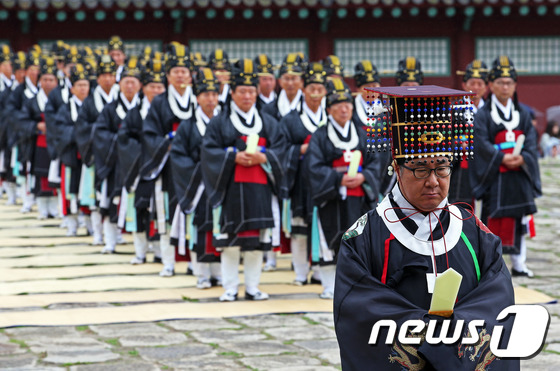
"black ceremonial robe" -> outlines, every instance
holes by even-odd
[[[349,226],[361,215],[374,207],[379,195],[379,162],[376,158],[376,153],[368,153],[366,145],[366,133],[360,129],[351,121],[346,125],[350,125],[348,138],[343,138],[334,127],[330,119],[327,124],[316,131],[311,138],[306,156],[309,157],[309,171],[305,175],[312,193],[312,205],[317,208],[318,217],[326,240],[327,248],[334,251],[335,255],[340,245],[340,239]],[[360,172],[364,175],[365,181],[361,186],[353,189],[347,189],[347,196],[344,200],[339,191],[343,175],[347,173],[350,160],[345,155],[346,150],[358,150],[362,152],[361,168]],[[324,259],[322,253],[320,263],[332,263],[337,260]],[[316,251],[312,246],[312,253],[313,261],[317,261]]]
[[[169,155],[169,151],[173,136],[178,127],[181,120],[186,120],[192,117],[196,104],[194,97],[191,91],[186,109],[180,106],[168,88],[165,93],[159,95],[154,98],[147,116],[143,124],[143,150],[147,156],[145,162],[140,170],[142,177],[148,180],[156,179],[160,174],[162,178],[162,190],[168,193],[169,201],[169,218],[171,218],[177,204],[177,199],[174,188],[171,167],[167,160]]]
[[[280,121],[280,127],[286,139],[288,147],[285,158],[284,166],[285,172],[280,191],[280,197],[283,199],[291,199],[290,205],[292,213],[292,217],[300,217],[308,221],[311,211],[309,205],[309,196],[311,192],[305,176],[309,171],[309,156],[305,155],[301,156],[301,146],[310,142],[312,134],[317,130],[318,126],[326,124],[327,120],[326,112],[322,112],[321,123],[315,123],[303,109],[301,111],[293,110]],[[292,225],[292,234],[308,235],[308,227]]]
[[[171,147],[170,160],[174,174],[181,174],[173,178],[179,205],[184,214],[194,214],[192,223],[196,228],[197,238],[193,248],[197,255],[197,261],[206,263],[213,262],[219,262],[219,257],[212,243],[212,235],[213,223],[212,206],[204,190],[197,198],[200,186],[204,186],[202,177],[201,148],[203,138],[206,132],[207,125],[197,110],[192,118],[181,122]]]
[[[100,187],[102,182],[107,181],[107,196],[111,201],[108,206],[100,204],[102,215],[108,215],[113,223],[117,222],[118,217],[116,205],[112,202],[112,198],[121,196],[122,187],[121,178],[119,175],[121,171],[118,156],[117,145],[118,131],[128,112],[127,105],[123,102],[122,92],[117,99],[106,105],[94,124],[96,128],[94,135],[93,150],[95,165],[95,170],[97,187]]]
[[[70,87],[65,84],[58,86],[49,93],[49,98],[45,110],[45,120],[47,127],[47,133],[56,133],[56,116],[61,106],[68,104],[69,99],[72,95],[70,91]],[[56,152],[57,144],[57,135],[51,135],[47,134],[47,148],[52,159],[58,158],[58,153]]]
[[[142,141],[143,135],[142,128],[144,120],[147,116],[150,105],[148,101],[144,98],[139,105],[128,111],[128,112],[118,131],[117,144],[117,149],[120,166],[120,183],[125,187],[128,192],[132,192],[132,188],[136,183],[135,196],[135,206],[137,210],[148,209],[153,191],[153,181],[149,181],[145,180],[140,177],[140,169],[144,162],[146,157],[142,151]],[[138,222],[138,231],[143,231],[145,227]]]
[[[69,194],[78,194],[82,167],[82,163],[75,137],[75,125],[78,119],[78,116],[83,105],[78,105],[71,96],[67,104],[61,106],[55,118],[54,132],[47,127],[47,137],[52,134],[56,135],[55,144],[56,142],[56,151],[63,166],[71,169],[70,185],[61,185],[62,195],[66,195],[64,188],[69,188]],[[61,177],[65,178],[65,169],[61,173]]]
[[[96,128],[95,123],[103,109],[108,103],[100,92],[101,87],[97,86],[93,91],[84,101],[83,106],[76,125],[76,139],[83,162],[89,167],[94,164],[93,153],[93,146]],[[109,94],[114,94],[113,89]]]
[[[493,103],[491,97],[475,116],[474,146],[476,151],[475,160],[469,162],[470,172],[470,182],[473,189],[473,194],[476,199],[482,199],[482,221],[486,223],[492,231],[501,237],[505,253],[518,253],[521,237],[526,231],[526,227],[521,224],[522,217],[537,212],[535,198],[542,195],[538,158],[537,132],[532,124],[529,112],[514,104],[509,120],[505,120],[503,112]],[[525,164],[516,169],[509,169],[501,165],[504,155],[513,152],[513,144],[522,133],[526,136],[521,154],[524,158]],[[516,115],[520,115],[518,126],[513,127],[507,139],[508,131],[505,125],[512,126]]]
[[[6,84],[2,84],[3,89],[0,93],[0,155],[3,155],[4,169],[2,173],[2,179],[12,182],[15,181],[10,164],[11,156],[11,147],[8,146],[8,131],[9,133],[8,124],[8,116],[5,110],[9,97],[17,87],[17,83],[12,80],[12,84],[9,88]]]
[[[215,240],[216,247],[241,246],[241,250],[271,249],[271,240],[260,238],[259,233],[264,229],[273,228],[275,223],[272,211],[272,194],[278,192],[283,173],[282,161],[286,148],[285,140],[275,119],[267,114],[256,114],[249,126],[234,110],[230,109],[210,121],[203,140],[201,156],[203,178],[207,194],[214,208],[221,205],[220,225],[223,236]],[[236,150],[245,150],[247,136],[254,133],[259,134],[259,146],[264,147],[267,160],[267,164],[245,167],[235,164]]]
[[[33,99],[38,91],[36,87],[32,84],[30,80],[26,78],[24,83],[17,86],[14,91],[10,94],[6,105],[4,114],[7,125],[7,146],[12,147],[19,143],[19,132],[18,128],[19,124],[19,119],[21,115],[21,111],[26,101]],[[18,149],[18,153],[17,160],[24,166],[19,170],[26,171],[25,167],[25,163],[28,159],[26,157],[26,153],[29,153],[29,149],[25,148],[27,144],[22,142],[23,146],[22,150]]]
[[[54,190],[48,184],[48,175],[50,162],[50,158],[47,148],[46,133],[40,133],[37,129],[37,123],[45,121],[44,111],[47,101],[47,97],[41,89],[34,99],[26,101],[20,114],[18,127],[19,135],[18,147],[25,149],[24,159],[31,162],[31,174],[35,176],[35,186],[33,191],[36,196],[54,196]]]
[[[500,239],[494,235],[477,219],[460,207],[450,206],[450,212],[442,209],[440,217],[445,235],[445,246],[439,224],[432,228],[437,272],[444,272],[448,265],[463,276],[453,314],[450,318],[453,324],[449,334],[453,334],[457,319],[466,321],[459,338],[467,337],[467,324],[472,320],[485,320],[485,326],[477,328],[481,342],[475,345],[464,345],[460,343],[431,345],[424,341],[419,345],[404,345],[396,339],[394,343],[385,344],[387,330],[380,330],[376,344],[368,344],[373,326],[379,320],[394,320],[397,325],[397,334],[401,324],[407,320],[420,320],[427,322],[431,319],[441,320],[442,317],[428,314],[431,297],[427,290],[426,273],[433,273],[432,245],[429,235],[429,220],[427,215],[420,224],[425,224],[422,238],[417,235],[419,227],[411,218],[395,223],[389,223],[405,217],[403,211],[394,208],[399,206],[408,207],[388,196],[377,207],[360,218],[345,234],[339,251],[335,284],[334,313],[335,328],[340,349],[343,370],[486,370],[520,370],[519,360],[498,360],[490,351],[489,344],[498,314],[505,308],[514,304],[514,294],[510,275],[503,260]],[[512,325],[511,319],[504,323],[504,336],[500,348],[507,342]]]

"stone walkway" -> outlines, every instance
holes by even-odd
[[[47,327],[17,327],[0,329],[0,370],[66,370],[79,371],[102,370],[285,370],[340,370],[340,362],[331,313],[301,313],[297,314],[274,314],[207,320],[174,320],[145,323]],[[556,244],[560,237],[560,175],[560,161],[542,163],[541,170],[545,196],[539,199],[539,212],[536,217],[537,237],[527,243],[530,249],[528,261],[537,276],[533,279],[515,278],[513,283],[537,290],[560,299],[560,274],[557,267],[560,262],[560,249]],[[522,370],[540,371],[560,369],[560,304],[545,305],[553,317],[544,350],[534,359],[522,361]],[[50,309],[54,310],[67,308],[73,305],[61,303]],[[8,310],[37,310],[37,308],[12,308]],[[0,276],[1,286],[10,279]],[[6,311],[0,301],[0,317]],[[131,312],[141,306],[129,305]],[[303,294],[294,294],[296,299]],[[96,307],[95,302],[88,306]]]

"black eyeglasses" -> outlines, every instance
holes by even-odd
[[[444,178],[450,175],[452,170],[452,166],[442,166],[432,169],[425,167],[411,168],[403,164],[399,165],[413,172],[413,175],[418,179],[425,179],[430,176],[432,171],[435,173],[436,177],[440,178]]]

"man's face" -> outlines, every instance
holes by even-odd
[[[324,85],[317,83],[313,83],[306,86],[303,91],[305,96],[305,100],[308,105],[312,106],[316,106],[320,105],[322,100],[325,96],[327,91]]]
[[[36,83],[38,79],[39,71],[40,71],[38,66],[31,66],[26,69],[26,73],[25,74],[32,82]]]
[[[476,94],[476,98],[478,99],[482,99],[486,93],[487,89],[487,86],[484,80],[479,78],[471,78],[462,84],[464,90],[469,91],[471,91]]]
[[[219,95],[217,92],[211,91],[207,91],[209,92],[204,92],[199,94],[197,97],[197,101],[198,103],[201,108],[205,113],[214,111],[218,104]]]
[[[407,81],[403,82],[400,86],[420,86],[420,84],[418,82],[414,81]]]
[[[23,83],[26,75],[26,70],[22,69],[19,69],[14,72],[15,79],[19,82],[17,83]]]
[[[119,83],[120,89],[120,90],[125,96],[129,101],[139,92],[141,88],[141,84],[139,80],[137,78],[128,76],[121,79]]]
[[[450,180],[451,176],[440,178],[436,176],[434,171],[431,171],[429,176],[424,179],[420,179],[416,178],[412,171],[403,167],[397,165],[397,169],[399,176],[399,186],[406,199],[415,207],[419,210],[425,212],[434,210],[448,195]],[[426,163],[415,160],[413,165],[411,160],[406,166],[413,169],[422,168],[434,169],[438,167],[449,166],[451,165],[445,157],[442,156],[434,158],[430,158]]]
[[[230,72],[224,69],[217,69],[219,70],[214,70],[215,75],[218,80],[222,85],[227,83],[230,79]]]
[[[105,73],[98,75],[97,80],[98,85],[106,92],[109,92],[112,87],[115,83],[116,82],[116,78],[114,74],[108,73]]]
[[[80,101],[84,101],[87,96],[88,96],[90,87],[90,84],[88,80],[77,80],[73,85],[71,89],[72,94],[76,96]]]
[[[40,76],[39,82],[42,88],[47,96],[58,84],[58,80],[56,76],[52,74],[44,74]]]
[[[72,67],[73,67],[77,64],[73,63],[69,63],[71,64],[66,64],[64,67],[64,72],[65,76],[69,77],[71,72]]]
[[[173,85],[176,90],[185,89],[187,85],[191,84],[191,80],[192,80],[189,68],[178,66],[180,67],[173,67],[167,75],[168,81],[170,85]]]
[[[295,96],[298,90],[302,89],[303,85],[303,80],[301,76],[292,74],[285,73],[280,77],[279,82],[280,87],[285,90],[287,95]]]
[[[496,97],[499,101],[504,102],[513,97],[516,89],[516,82],[512,78],[508,77],[501,77],[489,83],[489,87],[491,91]]]
[[[353,107],[352,103],[348,102],[340,102],[342,103],[337,103],[326,109],[328,112],[339,125],[343,126],[352,118]]]
[[[155,96],[159,95],[165,91],[165,85],[162,83],[151,82],[143,87],[143,92],[144,94],[147,98],[149,102],[151,102]]]
[[[118,66],[124,65],[125,63],[126,56],[125,55],[121,50],[111,50],[109,53],[109,54]]]
[[[0,73],[1,73],[8,78],[11,78],[13,71],[11,63],[9,61],[5,61],[0,64]]]
[[[259,76],[259,90],[264,96],[268,97],[270,94],[274,89],[276,85],[276,78],[272,75],[262,75],[264,76]]]
[[[256,102],[257,96],[257,88],[254,86],[237,86],[231,93],[232,99],[237,106],[244,112],[248,112],[251,108]]]
[[[364,99],[366,100],[370,99],[365,97],[372,97],[370,98],[372,99],[376,99],[380,98],[378,93],[374,93],[370,91],[366,90],[366,88],[376,88],[381,86],[380,83],[376,82],[370,82],[372,83],[368,83],[361,86],[359,91]]]

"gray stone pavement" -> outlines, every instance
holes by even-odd
[[[292,371],[305,370],[327,371],[340,369],[340,360],[331,313],[304,313],[300,314],[278,314],[209,320],[179,320],[150,323],[137,323],[102,325],[47,327],[21,327],[0,329],[0,370],[60,370],[83,371],[106,370],[288,370]],[[543,197],[539,199],[539,212],[536,217],[537,237],[528,241],[529,250],[528,263],[536,274],[535,279],[514,278],[514,284],[537,290],[558,299],[560,295],[560,273],[557,268],[560,258],[560,249],[556,243],[560,237],[560,175],[560,161],[542,162]],[[560,304],[547,304],[547,308],[552,318],[545,346],[541,353],[532,359],[522,361],[522,371],[560,370]]]

